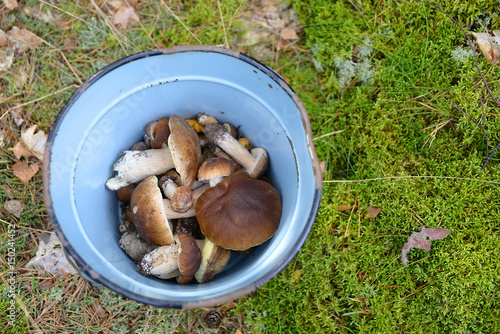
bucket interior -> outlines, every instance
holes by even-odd
[[[49,163],[45,171],[48,182],[48,194],[57,230],[65,246],[85,270],[97,281],[128,297],[151,304],[163,306],[201,306],[211,302],[231,300],[254,290],[278,273],[303,245],[304,233],[308,234],[318,195],[311,151],[307,144],[302,115],[290,94],[263,69],[230,55],[211,52],[183,52],[170,54],[157,53],[148,57],[140,56],[106,68],[94,77],[74,95],[58,119],[49,139]],[[115,193],[104,188],[106,180],[114,175],[112,168],[122,152],[143,138],[146,126],[149,122],[175,114],[185,118],[192,118],[201,112],[214,116],[221,122],[231,122],[254,147],[263,147],[270,153],[269,177],[281,196],[282,216],[278,230],[273,238],[255,249],[250,256],[238,256],[233,252],[229,266],[209,283],[183,285],[139,274],[134,263],[119,246],[120,209]]]

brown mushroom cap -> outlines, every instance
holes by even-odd
[[[153,130],[152,136],[153,134],[153,137],[149,139],[151,143],[151,148],[156,149],[161,148],[165,146],[167,146],[168,138],[170,134],[169,122],[169,118],[164,117],[157,121],[156,125]]]
[[[216,157],[204,161],[200,166],[198,170],[198,180],[203,181],[210,181],[214,179],[218,179],[221,180],[235,171],[236,167],[236,163],[221,157]],[[211,183],[211,187],[212,186],[216,185],[214,184]]]
[[[174,242],[172,231],[172,227],[165,213],[164,205],[161,191],[157,185],[158,182],[156,176],[150,176],[142,181],[134,190],[132,194],[130,205],[132,212],[134,224],[141,237],[151,243],[158,245],[168,245]]]
[[[168,140],[168,144],[175,167],[181,178],[183,185],[190,189],[197,176],[197,171],[202,158],[201,148],[199,138],[195,131],[184,119],[179,116],[174,114],[169,119],[170,135]]]
[[[201,230],[209,240],[223,248],[234,250],[244,250],[261,244],[273,236],[277,229],[281,216],[281,202],[280,197],[276,189],[266,182],[256,179],[252,179],[246,171],[237,171],[226,178],[214,187],[207,190],[201,195],[196,204],[196,214]]]
[[[187,212],[192,206],[193,204],[193,198],[191,190],[184,186],[179,186],[174,192],[171,201],[172,207],[175,211],[183,213]]]
[[[186,233],[177,233],[174,238],[179,248],[178,263],[179,271],[182,277],[179,279],[179,283],[186,284],[192,279],[194,275],[198,270],[200,266],[201,262],[201,252],[196,241],[194,237]]]

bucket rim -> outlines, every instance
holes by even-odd
[[[267,283],[288,265],[301,249],[312,229],[318,211],[321,198],[323,180],[319,162],[312,138],[312,132],[307,112],[301,100],[295,92],[278,73],[255,59],[243,53],[222,47],[210,45],[180,45],[169,48],[153,49],[136,53],[118,60],[105,67],[92,76],[79,87],[72,95],[60,112],[53,124],[47,140],[42,166],[43,186],[43,197],[50,222],[63,247],[79,266],[77,269],[84,278],[97,285],[101,284],[122,295],[135,301],[154,306],[169,308],[178,308],[189,309],[210,307],[232,301],[251,293]],[[125,289],[99,274],[88,265],[67,240],[57,219],[50,193],[50,172],[51,150],[57,135],[58,130],[64,119],[80,96],[93,84],[101,78],[112,71],[131,62],[145,58],[157,56],[182,53],[197,52],[216,53],[236,58],[251,65],[265,74],[279,85],[292,99],[301,114],[301,118],[306,136],[306,144],[308,148],[316,184],[311,209],[303,232],[288,253],[272,271],[264,275],[256,282],[252,283],[237,291],[207,300],[193,301],[183,301],[173,302],[144,296]]]

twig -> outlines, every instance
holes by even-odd
[[[469,178],[458,177],[444,176],[438,176],[424,175],[418,176],[395,176],[383,177],[363,179],[349,180],[324,180],[323,183],[356,183],[385,180],[402,179],[443,179],[456,180],[471,181],[487,183],[494,184],[500,184],[500,181],[485,180]],[[497,147],[496,149],[498,149],[498,145]]]
[[[220,16],[222,28],[223,28],[224,40],[225,44],[224,42],[226,48],[229,48],[229,44],[228,41],[226,28],[224,22],[222,10],[220,0],[217,0],[217,3]]]
[[[161,0],[162,5],[166,8],[169,13],[183,26],[196,40],[198,43],[203,44],[204,44],[184,23],[170,8],[163,0]]]

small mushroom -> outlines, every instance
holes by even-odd
[[[237,164],[224,158],[211,158],[213,159],[206,160],[201,164],[198,170],[198,180],[209,183],[210,187],[214,186],[221,181],[226,177],[234,172]]]
[[[231,255],[231,251],[218,246],[206,238],[201,252],[201,262],[200,266],[198,270],[194,276],[197,282],[201,283],[205,283],[213,279],[213,277],[224,270],[228,263],[230,259]]]
[[[168,147],[161,149],[151,149],[143,151],[125,151],[123,156],[113,165],[113,170],[117,172],[116,176],[107,180],[106,185],[107,188],[114,191],[133,183],[140,181],[151,175],[158,175],[166,172],[174,167],[174,162]]]
[[[167,245],[173,243],[172,222],[169,220],[196,216],[194,207],[183,213],[173,210],[171,201],[168,199],[163,199],[156,176],[150,176],[141,182],[135,189],[132,195],[130,206],[132,213],[134,224],[142,238],[153,244],[160,245]],[[192,194],[194,204],[203,192],[210,187],[205,185],[194,190]]]
[[[196,204],[196,216],[203,234],[211,241],[221,247],[232,250],[245,250],[261,244],[273,236],[277,229],[281,216],[281,202],[279,194],[275,188],[267,182],[251,178],[246,171],[237,171],[227,177],[222,181],[202,194]]]
[[[207,124],[204,129],[204,132],[208,140],[219,146],[223,150],[237,162],[242,165],[245,170],[254,178],[258,178],[262,176],[268,168],[269,162],[269,157],[267,151],[262,148],[253,148],[250,152],[235,138],[226,131],[222,125],[218,124]]]
[[[198,270],[200,266],[202,258],[200,249],[194,237],[186,233],[177,233],[174,238],[176,243],[179,247],[178,260],[178,265],[180,274],[177,279],[177,282],[181,284],[186,284],[190,282],[193,278],[195,274]]]
[[[237,136],[237,130],[232,124],[228,123],[223,123],[223,126],[230,135],[236,138]]]
[[[204,113],[199,113],[197,117],[198,123],[203,126],[205,126],[208,124],[217,124],[218,122],[218,121],[215,117],[208,115]]]
[[[146,276],[154,276],[163,279],[167,279],[177,277],[177,281],[182,284],[188,284],[200,266],[201,260],[201,253],[198,245],[195,239],[191,236],[185,233],[175,234],[175,243],[159,247],[144,256],[137,266],[140,273]]]
[[[131,184],[127,186],[121,188],[116,191],[117,198],[122,202],[126,204],[127,204],[130,202],[131,196],[135,187],[135,185]]]

